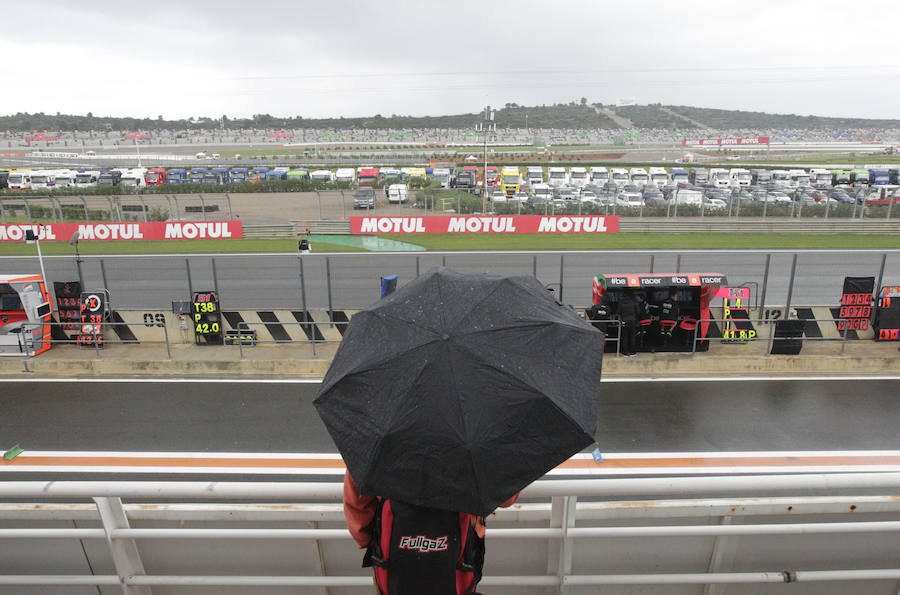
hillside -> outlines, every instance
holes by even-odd
[[[206,117],[190,120],[176,120],[96,116],[92,114],[80,115],[18,113],[0,117],[0,129],[12,133],[65,130],[94,131],[119,130],[211,130],[219,128],[236,129],[416,129],[429,128],[470,130],[482,120],[482,113],[429,116],[375,115],[367,117],[329,118],[278,117],[267,114],[257,114],[250,118]],[[614,108],[616,113],[631,121],[636,128],[695,131],[699,128],[694,122],[716,129],[766,130],[787,128],[832,130],[836,128],[900,128],[900,120],[873,120],[857,118],[831,118],[679,106],[651,105]],[[495,121],[498,128],[519,128],[594,129],[612,129],[618,127],[607,115],[599,113],[583,99],[581,103],[534,106],[521,106],[511,102],[496,110]]]

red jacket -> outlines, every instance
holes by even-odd
[[[343,498],[344,513],[350,533],[360,549],[366,548],[371,540],[371,535],[369,528],[375,516],[380,500],[377,496],[366,496],[361,494],[349,472],[346,472],[344,477]],[[478,535],[483,538],[485,534],[485,527],[483,518],[472,515],[468,515]],[[504,508],[511,506],[518,500],[519,492],[500,505]]]

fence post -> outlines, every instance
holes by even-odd
[[[768,196],[769,195],[767,195],[764,201],[764,205],[762,218],[765,220],[767,215],[767,208],[769,203]]]
[[[211,260],[211,265],[213,278],[214,288],[216,295],[218,296],[220,308],[221,310],[221,302],[222,302],[218,284],[216,262],[214,256]]]
[[[307,308],[306,301],[305,280],[303,259],[302,254],[298,255],[299,267],[300,284],[301,294],[301,307],[304,312],[304,315],[306,315]]]
[[[322,214],[322,210],[321,195],[319,190],[316,190],[318,206],[319,210],[319,219],[322,220],[323,218]]]
[[[894,203],[895,198],[892,194],[889,198],[888,208],[886,218],[886,219],[890,221],[892,208]]]
[[[201,192],[198,196],[201,203],[201,219],[199,220],[203,220],[206,219],[206,215],[205,202],[203,198],[202,194]]]
[[[189,296],[193,294],[193,290],[191,273],[189,259],[185,257],[186,274],[189,292]]]
[[[654,253],[650,255],[649,273],[652,274],[654,273],[655,257]]]
[[[793,257],[791,273],[789,281],[788,291],[783,319],[788,319],[789,317],[792,296],[798,258],[798,254],[795,253]]]
[[[844,356],[847,337],[848,330],[849,328],[849,324],[846,324],[849,321],[845,321],[845,327],[844,330],[842,337],[842,343],[840,352],[840,356]]]
[[[109,289],[105,267],[105,263],[103,259],[100,259],[99,264],[100,262],[101,277],[104,289]]]
[[[776,325],[774,320],[769,322],[770,331],[767,343],[767,348],[765,356],[770,357],[773,344],[774,331]]]
[[[830,205],[832,201],[831,197],[825,199],[826,205],[824,219],[827,220],[829,215]]]
[[[229,194],[226,192],[224,195],[226,199],[227,206],[228,208],[229,220],[233,220],[234,219],[233,215],[232,210],[231,200]]]
[[[883,253],[880,268],[875,286],[874,288],[877,296],[877,293],[882,284],[884,272],[886,264],[887,253]]]
[[[702,320],[698,320],[693,332],[692,351],[691,358],[695,357],[696,353],[697,341],[697,336],[700,325],[703,321]]]
[[[675,272],[680,274],[681,270],[681,254],[678,254],[676,258],[676,268]]]
[[[328,308],[329,313],[333,312],[332,299],[332,283],[330,265],[330,257],[326,257],[326,278],[327,286]],[[333,319],[329,314],[329,320],[333,320],[330,325],[333,329],[334,326]]]
[[[533,254],[533,260],[532,264],[533,272],[533,276],[536,280],[538,276],[537,273],[537,256]]]
[[[758,318],[763,318],[763,310],[765,306],[767,287],[769,277],[771,257],[771,254],[767,254],[766,257],[764,271],[764,275],[760,299]]]
[[[560,303],[564,303],[563,296],[564,289],[563,285],[564,275],[564,254],[560,254],[560,269],[559,286],[560,284],[559,299]]]
[[[165,323],[160,323],[160,326],[163,328],[167,354],[167,359],[171,360],[172,358],[171,354],[168,334],[167,327]]]

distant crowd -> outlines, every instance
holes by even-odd
[[[412,144],[455,145],[484,143],[484,137],[475,129],[369,129],[355,128],[330,130],[306,128],[285,130],[252,129],[108,131],[64,131],[0,132],[0,141],[8,147],[25,146],[48,150],[77,149],[85,147],[137,144],[146,145],[199,144],[246,144],[273,145],[327,143],[333,144],[350,143],[390,146]],[[680,145],[683,139],[768,137],[772,145],[802,142],[842,142],[900,144],[900,128],[794,129],[702,129],[673,130],[644,128],[624,129],[589,129],[499,128],[489,134],[488,142],[495,145],[646,145]]]

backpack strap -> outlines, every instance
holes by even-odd
[[[387,501],[383,499],[379,499],[375,515],[369,527],[371,536],[372,536],[363,558],[362,567],[371,567],[373,566],[386,569],[389,567],[389,560],[385,559],[382,541],[383,534],[383,512]],[[386,536],[389,540],[390,535]]]

